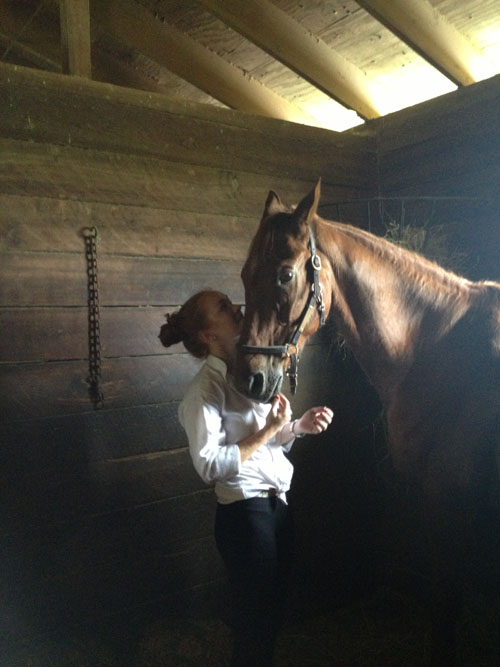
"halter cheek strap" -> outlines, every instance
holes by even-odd
[[[299,322],[289,342],[283,345],[258,346],[246,345],[241,345],[240,348],[243,354],[250,354],[254,355],[259,354],[270,356],[276,356],[283,359],[290,358],[290,363],[286,372],[289,378],[292,396],[296,392],[297,382],[299,354],[298,342],[311,317],[316,309],[320,319],[320,327],[325,323],[325,308],[323,300],[322,289],[319,280],[319,272],[321,269],[321,260],[319,256],[316,252],[316,244],[314,235],[312,230],[309,226],[310,239],[309,237],[309,248],[311,253],[310,262],[313,276],[311,282],[309,298],[300,317]]]

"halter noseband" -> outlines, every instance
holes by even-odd
[[[290,358],[290,363],[286,373],[289,378],[292,396],[296,393],[299,355],[298,342],[314,310],[317,309],[320,320],[320,327],[325,323],[325,308],[323,300],[322,290],[319,280],[319,272],[321,268],[321,260],[319,256],[316,252],[316,247],[315,238],[311,227],[309,227],[310,238],[309,239],[309,248],[311,253],[310,262],[313,274],[313,278],[311,282],[309,298],[302,313],[297,326],[289,342],[283,345],[256,346],[248,345],[241,345],[240,350],[245,354],[260,354],[270,356],[276,356],[283,359]]]

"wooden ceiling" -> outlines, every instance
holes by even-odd
[[[391,112],[500,73],[500,0],[59,0],[0,0],[0,59],[10,63],[85,76],[110,83],[163,93],[172,98],[221,106],[340,131]]]

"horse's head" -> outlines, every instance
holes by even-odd
[[[320,181],[316,186],[293,210],[283,205],[276,193],[270,190],[258,230],[251,244],[249,254],[241,273],[245,289],[246,304],[245,315],[241,337],[236,378],[238,388],[252,399],[267,403],[280,391],[284,374],[289,373],[294,393],[298,353],[308,336],[315,332],[324,320],[327,295],[323,295],[320,256],[317,252],[313,227],[320,194]]]

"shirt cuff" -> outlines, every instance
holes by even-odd
[[[274,437],[274,441],[272,444],[286,448],[290,448],[294,441],[296,436],[292,431],[292,426],[293,422],[287,422],[281,429],[278,434]]]

